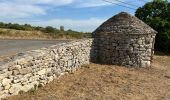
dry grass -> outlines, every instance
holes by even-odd
[[[72,74],[66,75],[62,77],[58,80],[55,80],[49,84],[44,87],[38,89],[37,91],[25,93],[15,96],[8,98],[8,100],[170,100],[170,56],[155,56],[154,59],[154,63],[152,68],[148,69],[131,69],[123,67],[117,66],[102,65],[96,64],[91,64],[89,67],[87,66],[79,70]]]
[[[49,40],[54,39],[79,39],[84,38],[86,37],[82,37],[81,34],[77,33],[78,34],[66,34],[64,33],[60,34],[62,33],[54,34],[46,33],[39,31],[34,31],[36,30],[31,31],[27,31],[21,30],[10,29],[0,28],[0,39],[51,39]]]
[[[3,39],[50,39],[51,38],[48,34],[38,31],[26,31],[20,30],[10,29],[6,29],[0,28],[0,38]]]

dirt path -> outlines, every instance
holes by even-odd
[[[155,56],[154,59],[154,63],[152,68],[148,69],[131,69],[123,67],[117,66],[110,66],[106,65],[92,64],[81,69],[73,74],[66,75],[62,77],[58,80],[55,80],[51,83],[44,87],[39,89],[36,91],[31,91],[27,93],[20,94],[20,95],[9,98],[7,99],[10,100],[170,100],[170,57],[166,56]]]

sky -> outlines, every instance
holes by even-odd
[[[52,26],[56,28],[59,28],[60,26],[64,26],[66,30],[70,29],[83,32],[90,32],[94,31],[97,27],[109,18],[122,11],[127,12],[133,15],[135,11],[138,7],[142,7],[146,2],[151,0],[121,0],[115,1],[117,0],[106,0],[112,2],[116,4],[113,4],[109,3],[102,0],[0,0],[0,22],[5,22],[9,23],[9,22],[13,23],[26,24],[30,24],[34,26],[40,26],[44,27],[48,26]],[[125,2],[132,5],[126,5],[134,9],[132,9],[124,7],[117,5],[123,5],[125,4],[118,2],[118,1],[121,1]]]

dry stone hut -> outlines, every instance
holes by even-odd
[[[152,60],[154,52],[154,43],[155,37],[157,32],[140,20],[136,17],[132,16],[126,12],[122,12],[114,16],[105,22],[98,28],[93,32],[94,41],[97,42],[97,48],[98,52],[97,57],[98,62],[105,64],[113,64],[126,66],[131,67],[150,67],[151,65]]]

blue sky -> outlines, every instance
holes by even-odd
[[[109,18],[118,13],[122,11],[128,12],[132,14],[134,14],[135,10],[119,6],[105,2],[101,0],[0,0],[0,21],[3,22],[8,22],[24,24],[26,23],[29,24],[36,26],[44,26],[42,27],[48,26],[52,26],[58,28],[62,25],[63,27],[64,25],[66,29],[71,29],[79,31],[87,32],[91,32],[95,30],[99,25]],[[143,6],[146,2],[144,1],[151,1],[149,0],[119,0],[121,1],[129,3],[134,5],[136,6],[128,6],[136,9],[141,6]],[[113,2],[117,4],[123,5],[123,4],[114,0],[107,0]]]

